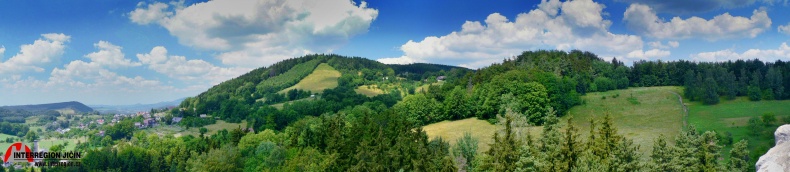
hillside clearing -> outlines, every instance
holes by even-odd
[[[478,139],[478,152],[481,153],[488,150],[493,142],[493,136],[496,131],[503,128],[492,124],[486,121],[478,119],[473,117],[461,120],[451,121],[444,121],[424,126],[423,129],[431,140],[436,137],[440,137],[454,146],[457,140],[458,139],[463,137],[466,132],[470,133],[473,137]],[[535,137],[541,131],[542,127],[529,127],[528,131]]]
[[[342,74],[331,66],[325,63],[320,63],[313,71],[313,72],[303,79],[301,80],[295,85],[280,91],[277,93],[281,94],[293,89],[297,89],[308,90],[315,93],[319,93],[326,89],[336,88],[338,84],[337,80]]]
[[[652,149],[653,142],[658,136],[662,134],[666,136],[673,142],[676,135],[680,133],[683,125],[683,117],[684,113],[682,108],[678,101],[678,96],[672,93],[681,93],[681,87],[669,87],[650,87],[632,88],[624,90],[617,90],[602,92],[589,93],[581,98],[587,103],[571,108],[562,121],[566,121],[568,117],[573,116],[573,124],[578,127],[583,138],[586,138],[589,133],[590,127],[590,118],[600,120],[607,114],[611,115],[614,124],[620,133],[633,140],[635,144],[640,146],[640,151],[644,157],[649,156],[649,153]],[[638,103],[633,103],[634,99]]]
[[[377,95],[384,94],[384,90],[379,89],[377,85],[364,85],[357,87],[355,90],[356,93],[365,95],[369,97],[373,97]]]
[[[790,100],[772,101],[749,101],[747,97],[739,97],[733,100],[723,100],[715,105],[703,105],[698,102],[694,102],[688,103],[689,111],[688,123],[696,127],[698,131],[715,131],[718,133],[731,133],[734,142],[744,139],[748,140],[750,150],[755,154],[762,155],[769,148],[773,146],[774,142],[773,136],[769,135],[757,137],[752,136],[752,133],[748,126],[749,118],[761,116],[765,114],[771,114],[775,115],[777,119],[781,119],[790,117]],[[731,145],[726,145],[722,152],[728,155],[731,148]],[[769,129],[771,134],[776,128]]]

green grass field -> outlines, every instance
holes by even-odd
[[[323,64],[318,65],[312,73],[300,81],[295,85],[280,91],[278,93],[282,94],[292,89],[298,89],[307,90],[311,91],[315,93],[319,93],[326,89],[336,88],[338,84],[337,80],[341,75],[341,73],[326,63],[321,63]]]
[[[772,113],[780,120],[785,117],[790,116],[790,100],[774,101],[750,101],[745,97],[739,97],[734,100],[722,100],[719,104],[713,105],[703,105],[699,102],[693,102],[687,103],[689,110],[688,122],[700,131],[715,131],[718,133],[724,133],[728,132],[732,133],[733,141],[736,142],[742,139],[748,139],[750,150],[758,151],[754,149],[760,147],[766,148],[770,148],[774,142],[773,135],[761,137],[750,137],[751,133],[748,127],[748,119],[754,116],[760,116],[767,113]],[[729,149],[731,149],[731,145],[727,145],[722,152],[727,156],[729,153]],[[753,153],[764,154],[766,150],[761,150],[764,152],[755,152]],[[771,128],[770,133],[777,128]]]
[[[562,121],[566,121],[569,116],[573,116],[573,122],[575,126],[579,127],[579,131],[584,139],[589,132],[589,119],[602,119],[606,114],[610,114],[616,127],[620,133],[633,140],[635,144],[639,145],[644,157],[648,156],[652,148],[653,141],[661,134],[666,135],[672,142],[675,136],[680,133],[683,125],[683,117],[684,113],[677,96],[673,92],[682,94],[682,87],[643,87],[621,90],[617,90],[602,92],[589,93],[581,98],[587,103],[572,108]],[[632,94],[636,102],[629,100]]]
[[[223,129],[231,130],[239,127],[244,128],[248,125],[247,124],[246,120],[244,120],[240,123],[230,123],[226,122],[223,120],[217,120],[215,124],[208,125],[203,127],[208,128],[208,133],[207,131],[206,135],[212,135]],[[183,130],[176,133],[174,135],[178,137],[179,136],[188,135],[199,136],[199,127],[192,127],[187,130]],[[167,130],[172,130],[174,129],[170,126],[162,126],[164,130],[158,130],[161,132]]]
[[[7,143],[6,140],[8,138],[17,138],[16,136],[0,133],[0,148],[5,149],[12,145],[14,143]],[[4,151],[3,149],[2,151]]]
[[[492,137],[499,127],[491,124],[486,121],[473,118],[466,119],[453,121],[444,121],[424,126],[423,129],[431,140],[435,137],[440,137],[452,145],[455,145],[457,139],[463,137],[465,132],[469,132],[473,137],[478,139],[479,147],[478,152],[482,152],[489,149],[489,144],[493,144],[493,139]]]
[[[357,87],[355,90],[356,93],[365,95],[369,97],[373,97],[377,95],[384,94],[384,90],[379,89],[377,86],[378,85],[364,85]]]

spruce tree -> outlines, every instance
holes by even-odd
[[[749,161],[749,153],[750,153],[747,147],[748,145],[748,141],[744,140],[742,140],[733,145],[733,147],[730,151],[730,161],[728,165],[728,169],[729,171],[738,172],[743,172],[748,171],[749,167],[752,165],[748,163]]]

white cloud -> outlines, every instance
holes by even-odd
[[[169,31],[171,35],[176,36],[181,44],[201,49],[220,51],[217,57],[224,64],[252,67],[258,67],[276,62],[284,59],[315,52],[329,52],[344,44],[353,36],[367,32],[372,21],[377,17],[378,13],[376,9],[368,8],[366,3],[355,4],[351,1],[343,0],[295,0],[291,1],[277,0],[268,1],[238,0],[215,0],[178,8],[171,15],[161,10],[167,8],[167,4],[140,6],[134,11],[130,13],[130,19],[134,22],[140,24],[150,23],[154,20]],[[151,20],[142,20],[131,13],[156,14],[146,18]]]
[[[638,50],[628,53],[627,57],[630,58],[634,58],[639,59],[648,60],[652,58],[660,58],[667,57],[671,54],[669,51],[657,49],[653,49],[646,51]]]
[[[727,13],[716,16],[712,19],[708,20],[698,17],[693,17],[686,19],[682,19],[676,16],[667,22],[657,16],[655,12],[649,6],[638,4],[631,4],[625,11],[623,20],[627,23],[628,28],[640,34],[660,39],[676,39],[699,38],[710,40],[714,40],[730,38],[754,38],[759,34],[770,28],[771,20],[768,16],[766,10],[762,9],[754,10],[752,16],[749,18],[737,16],[733,16]]]
[[[419,41],[410,40],[399,48],[404,52],[404,56],[396,58],[383,58],[378,61],[390,63],[398,63],[428,61],[457,65],[465,65],[473,68],[480,67],[520,54],[523,50],[536,49],[557,49],[566,50],[579,49],[596,53],[603,56],[623,56],[635,51],[641,51],[643,47],[643,41],[639,36],[619,34],[615,34],[608,31],[612,22],[603,18],[605,6],[589,0],[582,0],[562,2],[558,0],[543,1],[536,9],[520,14],[512,21],[497,13],[490,14],[483,23],[476,21],[468,21],[463,24],[460,31],[441,36],[431,36]]]
[[[144,2],[139,2],[136,9],[128,14],[130,19],[133,22],[138,24],[145,25],[149,24],[153,22],[157,22],[173,14],[172,12],[167,12],[169,5],[159,2],[155,2],[151,4],[148,4],[147,9]]]
[[[22,45],[19,52],[8,60],[4,62],[0,62],[0,73],[15,73],[24,72],[29,70],[33,70],[37,72],[42,72],[45,70],[37,65],[45,64],[51,62],[56,58],[58,58],[64,54],[65,47],[64,43],[69,41],[70,36],[62,34],[48,33],[50,34],[42,34],[43,39],[38,39],[32,44],[28,44]]]
[[[107,42],[102,41],[95,44],[98,50],[85,55],[91,61],[74,60],[60,67],[55,67],[50,73],[49,78],[43,80],[37,79],[32,76],[11,75],[11,77],[0,77],[0,94],[19,98],[10,102],[6,101],[0,101],[5,104],[38,103],[43,100],[55,102],[79,100],[85,103],[100,103],[113,102],[132,103],[151,102],[151,97],[163,97],[172,98],[183,97],[184,92],[194,92],[194,90],[185,90],[165,85],[159,81],[144,78],[140,76],[125,76],[107,69],[117,66],[130,66],[131,60],[125,59],[120,51],[121,47],[113,45]],[[64,41],[68,39],[58,35],[44,36],[50,40]],[[142,65],[136,62],[137,66]]]
[[[710,52],[705,52],[691,55],[691,58],[696,61],[721,61],[736,60],[740,59],[744,60],[753,59],[759,59],[763,61],[774,61],[779,60],[786,61],[790,60],[790,45],[789,47],[786,42],[780,45],[777,49],[750,49],[742,53],[737,53],[731,49],[727,49],[718,51]]]
[[[407,56],[400,56],[402,57],[384,58],[380,58],[376,60],[378,61],[385,64],[409,64],[423,62],[425,61],[418,61],[418,59],[413,59]]]
[[[96,63],[100,65],[107,66],[111,68],[124,67],[140,66],[141,64],[137,62],[133,62],[129,59],[126,59],[121,51],[121,47],[110,43],[105,41],[101,41],[93,45],[100,50],[86,55],[84,56],[92,60],[91,61]]]
[[[777,31],[778,29],[778,32],[790,35],[790,23],[786,24],[788,25],[782,25],[778,26]]]
[[[224,68],[215,66],[205,61],[197,59],[188,60],[183,56],[168,56],[166,47],[158,46],[152,49],[149,54],[137,54],[138,59],[145,64],[147,64],[150,69],[176,79],[185,80],[193,80],[207,81],[213,84],[217,84],[228,79],[238,76],[251,70],[247,68]]]
[[[766,5],[787,5],[788,0],[691,0],[693,1],[685,0],[616,0],[632,4],[645,4],[658,11],[664,13],[686,14],[693,13],[698,13],[722,9],[732,9],[746,7],[755,4],[755,2],[759,1]]]
[[[649,47],[650,47],[654,49],[666,49],[675,48],[679,47],[679,42],[675,41],[668,41],[666,45],[664,44],[660,41],[653,41],[655,42],[650,42],[648,43]]]
[[[0,62],[1,62],[5,51],[5,47],[4,46],[0,46]]]

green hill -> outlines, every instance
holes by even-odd
[[[79,113],[90,112],[94,111],[93,109],[79,102],[75,101],[71,101],[69,102],[50,103],[46,104],[25,105],[11,106],[4,106],[0,107],[1,108],[12,110],[21,110],[35,112],[39,111],[60,110],[64,110],[69,109]]]
[[[320,105],[326,109],[314,111],[300,111],[302,115],[310,115],[315,116],[328,112],[335,112],[346,107],[361,104],[365,102],[375,102],[376,99],[390,106],[400,99],[400,93],[394,98],[383,98],[389,93],[398,90],[408,90],[401,87],[394,87],[387,90],[382,90],[382,95],[355,99],[347,98],[346,93],[353,93],[354,88],[364,85],[389,84],[406,86],[413,85],[421,85],[420,81],[424,78],[433,78],[447,75],[447,79],[457,79],[472,71],[466,68],[427,64],[401,65],[386,65],[376,61],[358,57],[348,57],[336,55],[308,55],[303,57],[285,60],[267,67],[258,68],[240,76],[221,83],[196,96],[185,99],[180,106],[178,115],[188,118],[193,118],[203,114],[211,115],[232,122],[239,122],[250,117],[260,110],[262,114],[267,109],[261,109],[262,105],[275,105],[279,107],[286,103],[321,103],[331,101],[340,103],[340,105]],[[293,101],[306,98],[312,95],[325,97],[326,101]],[[187,120],[185,125],[203,125],[198,122]],[[399,76],[408,76],[416,79],[395,79]],[[288,117],[285,121],[291,121],[299,118]],[[392,78],[387,80],[382,78]]]

